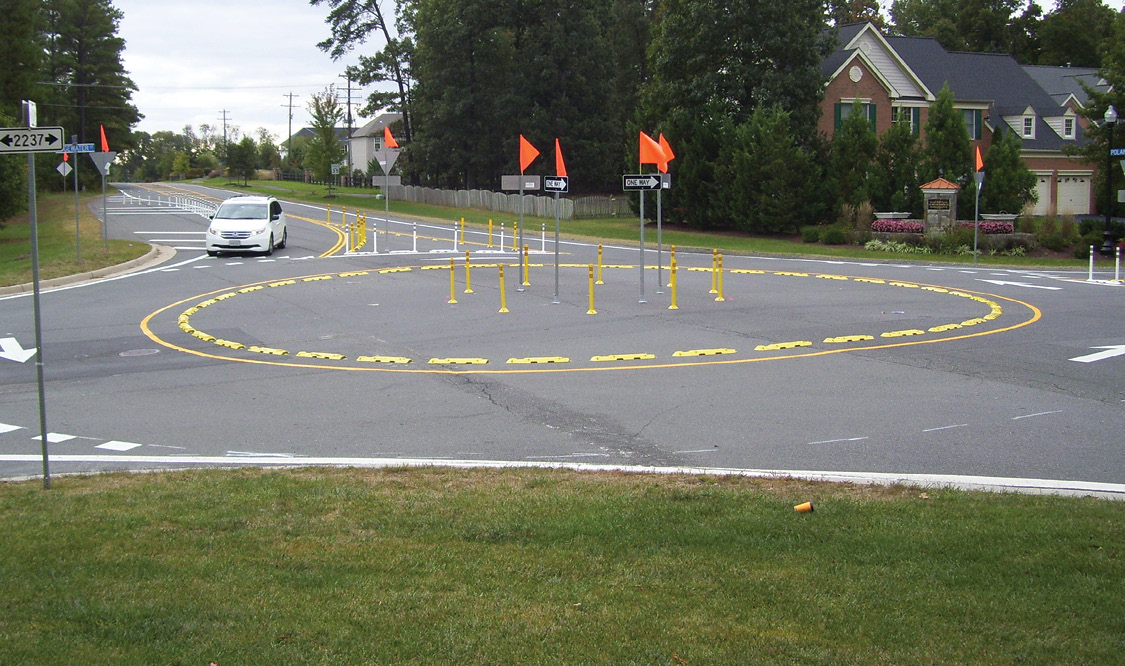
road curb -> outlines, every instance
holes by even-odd
[[[139,271],[159,265],[169,260],[175,256],[176,250],[168,246],[151,244],[149,250],[145,255],[123,263],[91,271],[40,281],[40,289],[47,289],[89,281],[109,278]],[[0,288],[0,296],[25,293],[33,291],[33,283],[25,283]]]

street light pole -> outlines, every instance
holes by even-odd
[[[1118,117],[1117,112],[1113,105],[1109,105],[1104,115],[1105,124],[1108,131],[1107,140],[1107,154],[1105,180],[1105,225],[1103,239],[1103,245],[1098,252],[1104,256],[1112,256],[1114,252],[1114,236],[1111,224],[1112,196],[1112,165],[1113,133]]]

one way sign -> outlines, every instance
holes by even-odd
[[[658,190],[661,186],[661,179],[653,175],[638,174],[634,175],[623,175],[623,190],[627,191],[642,190]]]
[[[543,188],[545,192],[568,193],[568,177],[564,176],[545,176],[543,180]]]

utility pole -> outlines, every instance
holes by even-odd
[[[227,126],[227,116],[229,110],[221,109],[223,126],[223,140],[222,163],[225,167],[228,157]]]
[[[288,97],[289,101],[287,105],[282,105],[284,108],[288,108],[288,136],[286,144],[286,162],[290,161],[291,152],[292,128],[293,112],[294,104],[293,106],[294,93],[290,92],[282,97]]]
[[[347,82],[347,115],[346,119],[347,127],[345,144],[346,148],[347,181],[351,186],[352,170],[351,149],[350,140],[352,133],[352,109],[351,96],[352,88],[350,74],[346,73],[339,78],[344,78]]]

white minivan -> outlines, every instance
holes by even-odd
[[[206,250],[208,255],[215,256],[221,252],[256,252],[271,255],[274,249],[284,248],[287,241],[287,231],[286,216],[277,200],[268,196],[237,196],[224,201],[212,216],[206,235]]]

